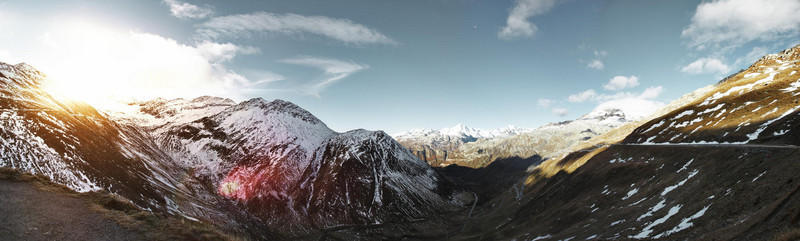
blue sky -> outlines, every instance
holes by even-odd
[[[192,97],[208,94],[228,97],[240,101],[255,97],[290,100],[313,113],[336,131],[364,128],[394,133],[414,128],[440,128],[461,123],[486,130],[511,124],[532,129],[548,122],[575,119],[597,108],[620,108],[648,112],[693,90],[714,83],[765,55],[798,44],[800,0],[635,1],[543,0],[319,1],[212,1],[186,0],[142,1],[72,1],[0,1],[0,62],[27,62],[49,74],[57,89],[79,97],[107,94],[139,98],[166,97]]]

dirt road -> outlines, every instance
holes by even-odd
[[[38,189],[28,182],[14,182],[0,179],[0,240],[143,240],[144,238],[139,234],[121,227],[113,221],[105,219],[98,213],[90,209],[86,201],[61,193],[51,192]]]

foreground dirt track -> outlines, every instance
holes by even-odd
[[[142,236],[137,233],[121,227],[113,221],[105,219],[98,213],[90,209],[86,201],[60,193],[46,191],[38,189],[28,182],[14,182],[0,179],[0,232],[0,240],[144,240]]]

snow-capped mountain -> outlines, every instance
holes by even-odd
[[[443,128],[439,130],[427,129],[414,129],[404,132],[392,135],[396,140],[401,141],[424,139],[432,140],[437,139],[443,139],[443,137],[453,137],[461,140],[464,142],[471,142],[483,138],[498,138],[512,136],[530,131],[530,130],[510,125],[496,129],[486,130],[466,126],[460,123],[452,127]]]
[[[0,65],[0,165],[37,173],[79,191],[106,190],[126,198],[142,209],[211,224],[250,239],[435,240],[483,240],[708,239],[737,240],[790,239],[797,236],[800,202],[797,158],[800,154],[800,103],[800,45],[774,55],[769,55],[723,81],[688,94],[644,119],[616,109],[600,109],[575,120],[553,123],[525,133],[487,138],[481,131],[460,126],[442,131],[420,131],[440,143],[458,143],[458,147],[446,151],[447,161],[481,168],[450,166],[436,170],[382,131],[355,130],[343,133],[334,132],[312,114],[287,101],[255,99],[239,103],[209,96],[190,100],[162,100],[126,103],[101,112],[86,104],[57,100],[39,87],[46,77],[28,65]],[[461,138],[481,136],[468,142]]]
[[[715,89],[693,103],[647,123],[625,139],[625,143],[770,143],[794,138],[797,124],[795,116],[800,107],[797,97],[800,93],[800,77],[797,67],[800,56],[800,48],[795,47],[776,54],[764,56],[746,70],[738,73],[717,85]]]
[[[434,166],[437,166],[447,161],[459,147],[466,143],[474,142],[483,139],[505,138],[524,133],[529,132],[529,129],[519,128],[512,125],[490,130],[486,130],[468,127],[460,123],[455,126],[439,130],[427,129],[416,129],[392,135],[397,141],[414,152],[415,155]]]
[[[627,137],[596,145],[549,160],[532,169],[524,193],[510,191],[489,202],[489,206],[502,206],[507,208],[476,213],[501,222],[475,224],[470,227],[473,231],[463,237],[479,234],[488,239],[560,240],[650,239],[669,240],[704,239],[727,240],[792,240],[797,238],[800,203],[797,158],[800,154],[798,128],[800,124],[800,105],[797,98],[800,92],[800,45],[777,54],[767,55],[746,69],[712,86],[700,89],[671,104],[651,119],[639,122],[629,131],[621,130]]]
[[[591,139],[632,121],[624,112],[618,109],[606,109],[602,110],[596,110],[575,120],[547,124],[528,132],[502,139],[491,139],[464,144],[457,150],[459,155],[454,155],[451,161],[443,164],[455,164],[464,166],[479,167],[485,166],[498,159],[517,157],[525,158],[536,156],[545,159],[552,158],[568,152],[567,151],[573,146]]]
[[[57,100],[40,88],[46,76],[24,64],[12,66],[0,63],[0,88],[2,113],[0,135],[0,165],[44,175],[77,191],[106,190],[129,199],[140,208],[212,224],[255,239],[291,238],[295,235],[314,235],[330,228],[359,237],[360,230],[341,229],[342,225],[355,227],[389,222],[403,223],[442,213],[463,210],[472,198],[445,179],[383,132],[359,130],[343,133],[334,132],[312,114],[293,104],[282,100],[268,101],[258,98],[238,103],[218,97],[203,97],[192,99],[133,101],[99,111],[85,104]],[[390,228],[415,228],[398,224]],[[450,225],[433,223],[430,228]]]
[[[601,108],[574,120],[546,124],[534,130],[518,128],[513,126],[487,131],[466,127],[460,124],[451,128],[445,128],[439,131],[427,129],[418,129],[395,135],[396,139],[403,145],[413,151],[418,156],[433,166],[445,166],[451,164],[474,167],[483,167],[499,158],[507,158],[516,157],[527,158],[537,155],[543,158],[551,158],[567,152],[572,146],[642,117],[629,118],[622,110]]]

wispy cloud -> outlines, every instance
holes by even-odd
[[[281,62],[298,65],[306,66],[316,68],[322,70],[323,74],[315,82],[305,86],[302,91],[313,96],[320,97],[319,93],[332,84],[355,73],[369,68],[369,66],[349,61],[317,57],[309,56],[300,56],[295,58],[282,60]]]
[[[766,55],[770,52],[768,48],[764,47],[753,47],[749,53],[742,57],[737,58],[734,64],[734,66],[740,66],[743,64],[748,64],[756,62],[757,60]]]
[[[653,87],[649,87],[644,90],[639,96],[639,98],[644,99],[655,99],[659,97],[664,91],[664,88],[661,86],[655,86]]]
[[[552,111],[552,113],[558,116],[566,116],[568,114],[568,110],[565,108],[553,108]]]
[[[513,8],[509,12],[506,25],[498,33],[498,37],[505,40],[522,37],[532,37],[538,31],[538,27],[529,21],[528,18],[545,13],[551,9],[556,4],[556,0],[516,0]]]
[[[594,108],[593,112],[616,110],[622,110],[622,111],[627,119],[638,119],[646,117],[652,114],[657,110],[665,105],[664,103],[657,101],[639,98],[622,98],[605,101],[600,103]]]
[[[569,96],[569,102],[578,103],[588,101],[593,101],[598,103],[593,112],[617,109],[621,110],[625,113],[627,118],[631,118],[636,119],[648,116],[658,109],[664,106],[664,103],[655,100],[664,92],[664,88],[660,86],[647,87],[642,93],[622,92],[618,92],[611,94],[598,94],[593,90],[589,90]]]
[[[218,43],[206,41],[201,43],[196,46],[197,51],[207,59],[213,62],[224,62],[228,61],[232,59],[238,54],[243,54],[247,55],[260,53],[260,49],[256,47],[248,46],[241,46],[230,43]]]
[[[232,15],[213,18],[200,25],[197,31],[202,36],[213,39],[225,37],[229,38],[250,37],[261,34],[304,35],[308,34],[326,37],[345,43],[358,45],[363,44],[396,44],[395,41],[376,30],[354,22],[348,19],[339,19],[322,16],[307,16],[295,14],[280,14],[265,12]]]
[[[587,68],[591,68],[599,70],[603,70],[605,67],[604,63],[601,59],[608,54],[607,53],[606,51],[599,50],[601,51],[595,50],[594,53],[594,59],[588,63]]]
[[[596,97],[597,95],[596,91],[592,89],[590,89],[579,93],[568,96],[568,101],[574,103],[579,103],[584,102],[588,100],[590,100]]]
[[[539,100],[538,98],[537,105],[541,108],[549,108],[549,107],[557,102],[556,100],[548,99],[544,98],[540,98]]]
[[[211,16],[215,13],[211,6],[205,5],[203,7],[176,0],[163,0],[163,2],[169,6],[171,14],[175,17],[182,19],[203,19]]]
[[[699,4],[689,26],[683,30],[681,36],[689,39],[688,46],[700,50],[712,48],[720,52],[724,52],[740,46],[748,42],[756,40],[768,41],[795,38],[800,32],[800,1],[794,0],[762,0],[758,1],[746,0],[714,0]]]
[[[592,60],[587,66],[589,68],[600,70],[603,70],[605,66],[602,60],[596,59]]]
[[[609,80],[609,82],[604,85],[603,86],[604,89],[614,91],[620,90],[628,88],[631,88],[639,85],[639,78],[636,76],[616,76]]]
[[[721,60],[716,58],[701,58],[685,66],[680,69],[681,72],[693,75],[702,74],[716,74],[721,75],[729,72],[731,68]]]

